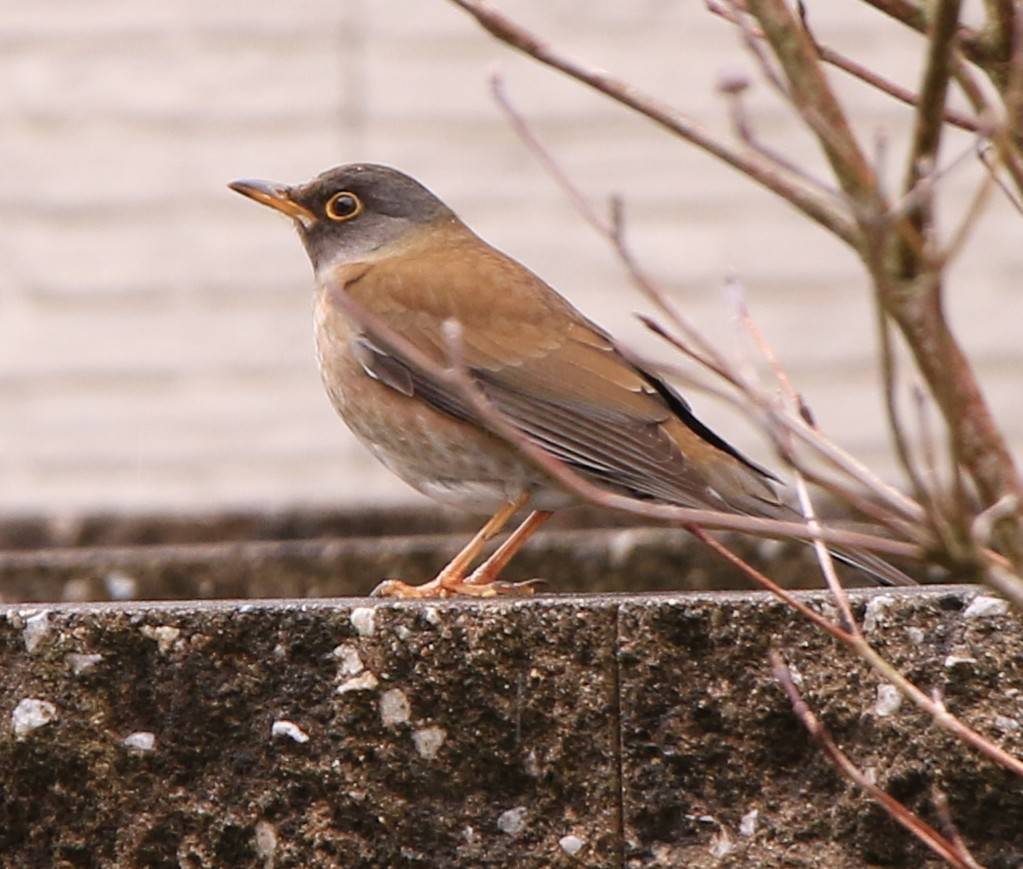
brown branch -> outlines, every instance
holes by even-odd
[[[881,304],[902,331],[916,363],[938,405],[949,430],[956,463],[966,468],[986,504],[993,503],[1006,494],[1023,495],[1023,484],[1008,446],[996,423],[969,362],[946,321],[941,292],[941,274],[935,270],[935,257],[926,262],[917,249],[905,243],[905,235],[895,239],[894,257],[889,256],[887,240],[880,227],[864,225],[865,257]],[[936,15],[911,155],[907,169],[907,188],[917,190],[918,183],[933,166],[940,139],[943,107],[952,66],[953,41],[964,38],[956,23],[959,0],[943,0]],[[1001,524],[997,539],[1018,571],[1023,565],[1023,517],[1019,513]],[[932,226],[928,208],[923,204],[909,214],[913,226],[920,230]]]
[[[986,757],[1017,775],[1023,778],[1023,762],[992,742],[950,713],[944,705],[922,691],[874,649],[862,635],[856,635],[814,613],[815,618],[808,616],[805,605],[796,606],[792,602],[795,598],[739,556],[698,528],[689,528],[691,532],[763,588],[769,591],[810,619],[816,625],[843,644],[881,676],[897,688],[901,694],[930,715],[934,723],[951,733]]]
[[[971,869],[983,869],[970,852],[958,829],[952,817],[946,793],[937,784],[933,784],[931,790],[933,804],[940,820],[946,837],[952,844]]]
[[[629,107],[676,135],[708,152],[777,194],[815,221],[854,247],[859,243],[855,226],[843,210],[758,154],[739,151],[721,141],[674,109],[600,70],[586,66],[561,54],[543,42],[535,35],[478,0],[450,0],[475,18],[480,25],[499,40],[514,48]]]
[[[914,133],[905,177],[904,190],[907,195],[932,174],[937,164],[938,152],[944,127],[944,112],[951,69],[951,60],[962,0],[938,0],[929,33],[928,54],[915,121]],[[920,234],[933,223],[933,196],[926,192],[908,214],[909,220]],[[898,266],[902,276],[911,276],[918,270],[917,252],[900,237],[897,249]],[[936,291],[940,291],[940,284],[928,282]],[[929,184],[920,189],[928,191],[934,189]]]
[[[796,389],[769,342],[751,315],[740,285],[734,280],[734,294],[739,322],[751,338],[772,371],[776,381],[791,405],[811,429],[818,431],[813,415],[803,397]],[[830,550],[820,540],[814,540],[813,545],[818,563],[827,585],[834,597],[846,629],[855,636],[860,636],[860,628],[852,613],[848,598],[835,570],[834,563]],[[798,469],[794,468],[796,493],[801,512],[809,527],[818,529],[820,524],[807,487],[805,479]]]
[[[899,410],[897,370],[896,359],[892,341],[891,329],[888,315],[882,307],[877,306],[877,324],[879,340],[881,373],[886,414],[889,429],[899,462],[906,476],[910,481],[916,501],[924,506],[924,515],[929,524],[933,524],[934,505],[930,500],[930,495],[917,468],[915,458],[905,434]]]
[[[910,106],[917,106],[920,97],[913,91],[880,75],[862,64],[831,48],[820,43],[809,28],[808,19],[804,7],[800,7],[800,20],[812,41],[821,60],[839,69],[903,103]],[[970,132],[981,132],[983,128],[978,120],[954,109],[946,108],[945,119],[948,123]],[[713,0],[707,0],[707,7],[712,13],[738,25],[737,15]],[[750,32],[758,38],[764,39],[763,31],[750,27]]]
[[[883,303],[904,334],[918,367],[936,400],[949,429],[956,462],[966,467],[986,504],[993,503],[1005,495],[1023,496],[1023,485],[1008,446],[996,423],[967,357],[948,326],[940,295],[932,290],[907,294],[885,286],[884,273],[874,272],[875,281],[880,286]],[[1001,524],[1001,533],[996,538],[1018,570],[1023,564],[1023,526],[1018,513]]]
[[[749,11],[755,16],[785,73],[792,103],[815,133],[840,185],[852,202],[861,208],[875,207],[879,196],[875,175],[857,142],[842,110],[830,87],[818,61],[815,46],[783,0],[748,0]]]
[[[928,29],[928,16],[924,6],[910,0],[864,0],[867,4],[922,34],[926,34]],[[961,24],[957,29],[957,39],[968,59],[984,67],[987,54],[983,46],[982,37],[973,29]]]
[[[861,788],[885,809],[891,817],[940,857],[958,869],[981,869],[961,844],[944,836],[906,806],[876,785],[839,749],[826,728],[803,699],[784,660],[778,652],[772,649],[769,654],[774,678],[779,682],[788,697],[794,713],[809,733],[820,745],[825,754],[840,773]]]
[[[780,454],[797,472],[804,471],[790,447],[788,438],[783,438],[779,432],[784,431],[789,437],[793,434],[776,420],[776,408],[733,370],[728,361],[668,301],[663,291],[638,265],[624,241],[624,229],[620,208],[612,208],[611,220],[605,220],[590,204],[586,197],[532,130],[526,120],[510,101],[498,76],[492,76],[491,83],[495,100],[507,116],[512,127],[529,150],[562,189],[585,221],[611,245],[637,287],[688,336],[688,340],[681,339],[647,316],[637,315],[645,325],[680,351],[715,373],[760,408],[770,408],[769,416],[773,424],[768,430]],[[828,442],[813,426],[799,433],[811,437],[813,445],[834,464],[882,497],[901,514],[905,514],[908,502],[903,495],[872,476],[864,476],[862,466],[835,463],[844,453]],[[864,507],[864,513],[878,519],[890,530],[902,536],[913,536],[904,523],[845,488],[833,483],[824,487],[844,497],[847,503]],[[714,389],[710,392],[737,406],[748,414],[750,407]],[[667,369],[662,363],[660,370],[689,381],[688,375]],[[635,364],[644,365],[643,359],[621,348]],[[816,481],[820,481],[819,475],[805,474]],[[908,504],[923,516],[917,505]],[[697,344],[701,349],[696,351],[689,342]],[[701,383],[698,388],[708,390]]]

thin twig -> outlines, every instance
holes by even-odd
[[[675,335],[653,319],[641,314],[637,315],[646,326],[675,347],[731,384],[765,413],[770,421],[809,444],[835,466],[880,496],[901,515],[918,519],[926,515],[920,507],[846,454],[803,420],[792,420],[736,372],[725,358],[667,298],[666,293],[638,264],[625,242],[621,207],[612,208],[610,220],[603,218],[536,135],[522,115],[507,97],[500,77],[492,76],[491,81],[493,96],[521,140],[564,192],[583,219],[611,245],[635,285],[672,323],[686,338]],[[634,363],[642,360],[620,347]],[[799,427],[792,430],[793,422]],[[781,443],[775,435],[776,445]]]
[[[729,76],[719,82],[718,89],[726,98],[733,129],[737,137],[750,148],[771,162],[781,167],[811,187],[842,204],[846,201],[838,191],[802,168],[780,152],[766,145],[754,134],[752,125],[746,113],[743,98],[743,89],[739,87],[735,78]]]
[[[685,347],[684,352],[702,365],[720,373],[726,366],[725,361],[712,345],[701,336],[698,331],[667,298],[667,294],[647,272],[641,268],[626,244],[623,225],[621,199],[613,198],[607,219],[600,215],[562,168],[558,162],[534,133],[525,119],[508,98],[499,75],[493,75],[490,80],[492,93],[496,102],[505,114],[516,134],[565,194],[582,218],[611,245],[633,283],[675,327],[686,335],[690,343]]]
[[[873,170],[856,140],[848,121],[830,87],[817,59],[813,44],[783,0],[748,0],[748,7],[759,23],[767,40],[784,71],[793,107],[800,113],[817,138],[842,189],[854,204],[861,208],[876,204],[879,195]]]
[[[858,62],[819,42],[810,28],[805,8],[800,7],[800,22],[811,38],[821,60],[839,69],[903,103],[910,106],[917,106],[920,97],[913,91],[887,79]],[[967,131],[982,132],[983,126],[978,120],[954,109],[946,108],[945,118],[947,122]],[[734,24],[738,24],[737,15],[714,0],[707,0],[706,5],[711,12]],[[757,38],[764,39],[763,32],[751,26],[747,30]]]
[[[907,195],[932,173],[937,164],[938,151],[945,126],[944,113],[961,4],[961,0],[936,0],[935,9],[929,29],[928,52],[919,101],[915,117],[915,127],[905,178],[904,191]],[[925,226],[932,225],[933,202],[931,194],[932,186],[926,183],[922,186],[923,195],[908,216],[913,226],[922,233]],[[917,253],[901,239],[897,249],[902,274],[908,276],[915,272]],[[940,281],[931,284],[937,291],[940,287]]]
[[[1005,183],[998,175],[998,166],[989,159],[987,150],[982,149],[979,154],[979,158],[989,173],[1016,211],[1023,216],[1023,202]]]
[[[478,0],[450,0],[474,17],[482,27],[504,43],[587,85],[645,116],[667,130],[704,150],[742,172],[758,183],[776,193],[809,217],[855,248],[858,243],[857,232],[849,216],[816,192],[808,189],[797,179],[789,176],[759,155],[740,151],[721,141],[674,109],[600,70],[586,66],[563,55],[540,40],[537,36]]]
[[[783,688],[797,717],[841,774],[864,790],[872,799],[881,804],[891,817],[939,856],[958,869],[980,869],[972,859],[965,859],[963,852],[954,842],[945,837],[902,803],[874,784],[836,745],[829,732],[803,699],[784,660],[778,652],[772,649],[769,654],[774,677]]]
[[[811,428],[817,429],[813,416],[803,398],[796,389],[770,344],[752,317],[739,284],[733,279],[733,295],[737,308],[738,319],[770,367],[778,384],[790,403]],[[836,573],[833,558],[827,546],[818,540],[814,540],[813,545],[820,569],[841,613],[846,630],[856,636],[860,635],[860,628],[854,616],[847,596]],[[800,509],[810,528],[818,529],[820,525],[803,475],[795,468],[794,473],[795,488]]]
[[[888,314],[882,306],[877,306],[877,325],[879,337],[880,358],[884,398],[887,418],[897,456],[905,474],[910,481],[917,502],[925,506],[924,519],[933,524],[934,506],[930,499],[930,494],[917,467],[915,457],[909,446],[899,412],[897,366]]]
[[[989,200],[992,191],[998,179],[995,172],[991,171],[985,173],[958,225],[945,245],[936,258],[934,267],[943,268],[952,263],[965,246],[970,234],[977,226]]]
[[[946,837],[953,845],[957,851],[971,869],[983,869],[970,852],[953,819],[946,793],[936,784],[932,784],[931,793],[934,806],[940,820]]]
[[[928,27],[928,16],[925,5],[909,0],[865,0],[866,3],[922,34],[926,34]],[[957,28],[957,38],[970,60],[983,66],[984,54],[982,46],[982,37],[974,29],[961,25]]]
[[[819,431],[809,426],[805,420],[778,407],[761,392],[745,381],[730,366],[722,371],[711,368],[735,387],[766,419],[765,429],[784,458],[788,459],[793,455],[787,444],[787,439],[780,436],[779,431],[791,435],[817,453],[833,467],[845,474],[881,499],[898,514],[916,523],[926,518],[926,513],[918,503],[877,476],[871,469],[839,447]],[[687,352],[685,342],[669,332],[661,325],[648,318],[640,317],[641,321],[656,334],[683,352]],[[669,374],[672,368],[661,365]]]

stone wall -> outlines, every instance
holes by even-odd
[[[946,790],[955,822],[983,865],[1010,869],[1023,855],[1023,823],[1018,780],[958,743],[800,616],[764,594],[600,596],[481,602],[393,603],[354,601],[17,606],[0,613],[0,852],[16,866],[365,867],[662,867],[781,866],[909,869],[933,864],[923,847],[833,769],[794,717],[765,660],[769,647],[778,646],[798,675],[801,691],[849,756],[884,788],[937,826],[930,786]],[[871,643],[923,688],[938,690],[950,710],[1018,756],[1023,744],[1020,624],[996,601],[961,586],[911,593],[855,592],[852,603]],[[826,594],[806,597],[814,607],[833,612]]]

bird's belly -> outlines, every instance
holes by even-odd
[[[376,457],[390,470],[418,491],[443,504],[480,514],[491,513],[528,490],[533,494],[531,506],[537,509],[558,509],[572,500],[565,492],[550,485],[546,477],[505,444],[429,408],[424,408],[404,418],[406,423],[397,430],[380,419],[372,420],[360,412],[344,417],[351,428]]]

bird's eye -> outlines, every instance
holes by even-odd
[[[325,210],[328,217],[332,220],[340,222],[346,221],[356,217],[363,212],[363,205],[359,197],[350,192],[344,191],[336,194],[327,202]]]

